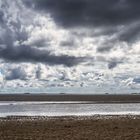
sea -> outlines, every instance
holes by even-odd
[[[83,102],[17,102],[11,101],[9,102],[0,102],[0,117],[15,116],[50,116],[48,117],[55,116],[85,116],[104,115],[140,115],[140,103],[120,103],[114,104],[116,103],[112,103],[106,104],[108,103],[103,104],[99,103]]]

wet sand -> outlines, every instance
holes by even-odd
[[[94,103],[94,102],[97,103],[140,103],[140,95],[89,95],[87,94],[83,95],[77,95],[79,94],[72,95],[68,94],[70,95],[63,94],[59,95],[43,94],[0,94],[0,101],[86,101]]]
[[[93,117],[55,117],[51,118],[41,117],[15,117],[1,118],[0,121],[0,140],[139,140],[140,138],[140,116],[99,116]]]

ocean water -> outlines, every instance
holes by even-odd
[[[102,115],[140,115],[140,103],[124,104],[98,104],[86,102],[0,102],[0,117],[13,116],[83,116]]]

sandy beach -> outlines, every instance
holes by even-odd
[[[140,116],[96,116],[92,117],[54,117],[50,118],[44,117],[15,117],[1,118],[0,121],[0,139],[3,140],[139,140],[140,138]]]

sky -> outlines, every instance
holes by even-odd
[[[11,0],[0,0],[0,85],[3,89],[14,88],[15,90],[19,88],[23,89],[34,88],[42,89],[46,90],[51,88],[61,93],[62,88],[64,93],[69,90],[73,92],[89,92],[94,93],[98,92],[105,93],[107,92],[112,93],[139,92],[140,86],[140,13],[140,0]]]

